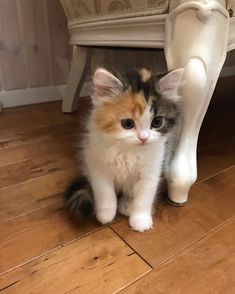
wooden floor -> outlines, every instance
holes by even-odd
[[[86,111],[86,99],[81,99],[81,108],[78,114],[69,115],[61,114],[61,103],[52,103],[7,110],[0,115],[0,292],[21,294],[34,293],[86,293],[159,293],[168,294],[235,293],[235,99],[234,94],[217,91],[203,125],[200,137],[198,158],[199,172],[198,180],[191,190],[188,204],[181,208],[175,208],[168,205],[163,201],[157,205],[154,230],[144,233],[133,232],[128,226],[127,220],[119,217],[111,225],[102,227],[94,221],[88,224],[76,223],[64,210],[61,194],[68,182],[80,171],[76,163],[76,133],[79,128],[78,120]]]

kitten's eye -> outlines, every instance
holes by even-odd
[[[157,116],[153,118],[151,125],[152,128],[160,129],[164,124],[164,118],[160,116]]]
[[[135,124],[133,119],[123,119],[122,121],[121,119],[121,124],[124,129],[130,129],[134,128]]]

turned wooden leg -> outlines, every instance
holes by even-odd
[[[71,67],[67,84],[67,87],[65,95],[63,99],[62,111],[67,113],[71,113],[77,109],[77,104],[79,95],[82,87],[85,80],[86,75],[90,65],[91,57],[91,48],[78,46],[74,46],[73,49],[73,55],[72,60]]]
[[[185,70],[181,92],[183,108],[183,122],[181,131],[174,155],[172,159],[165,167],[165,172],[168,183],[168,192],[170,203],[177,205],[184,204],[187,200],[189,191],[192,184],[196,181],[197,175],[197,165],[196,161],[197,143],[198,136],[201,125],[212,95],[223,64],[226,56],[227,48],[227,40],[229,25],[229,17],[227,12],[223,6],[217,1],[207,1],[207,4],[203,0],[199,2],[191,1],[185,1],[177,6],[173,0],[174,6],[169,15],[166,22],[166,39],[165,50],[167,62],[169,70],[184,66]]]

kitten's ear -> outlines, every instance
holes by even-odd
[[[99,102],[97,101],[103,102],[118,97],[121,92],[123,88],[123,85],[121,81],[116,77],[108,71],[103,68],[99,68],[95,71],[93,79],[93,87],[94,93],[93,98],[94,102]]]
[[[162,94],[163,93],[166,97],[166,98],[173,99],[171,100],[177,101],[179,98],[178,94],[178,90],[181,84],[183,75],[184,73],[184,68],[180,68],[170,72],[162,78],[159,81],[158,86]]]

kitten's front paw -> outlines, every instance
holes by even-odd
[[[153,221],[151,215],[147,214],[134,214],[136,215],[132,215],[129,219],[129,223],[132,228],[136,231],[143,232],[152,228],[153,226]]]
[[[96,211],[96,217],[101,224],[105,224],[111,222],[114,218],[116,214],[116,209],[109,209],[105,208],[107,209],[100,209]]]

